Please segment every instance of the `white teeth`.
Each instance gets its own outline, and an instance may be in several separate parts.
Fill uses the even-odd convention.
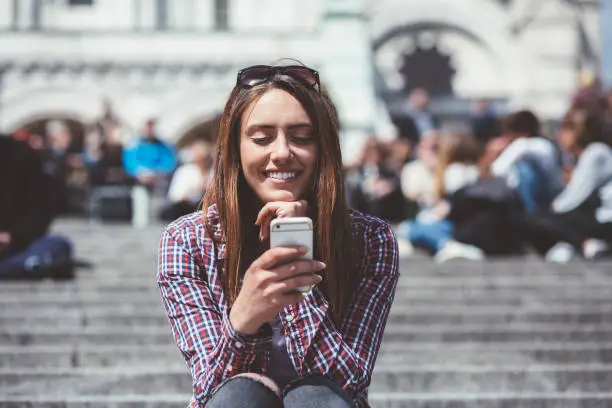
[[[292,179],[296,178],[297,174],[294,172],[269,172],[268,174],[267,172],[267,177],[275,179],[284,180]]]

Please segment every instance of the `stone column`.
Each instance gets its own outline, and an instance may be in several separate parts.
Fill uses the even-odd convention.
[[[322,79],[329,88],[334,102],[338,108],[342,127],[341,136],[341,141],[345,163],[352,162],[359,154],[363,141],[374,130],[376,106],[373,81],[373,62],[370,38],[368,32],[363,0],[327,0],[325,13],[323,18],[321,36],[322,57],[321,69]]]
[[[601,68],[603,85],[608,88],[612,88],[612,8],[612,0],[600,0],[600,19],[601,41],[601,61],[602,65]]]

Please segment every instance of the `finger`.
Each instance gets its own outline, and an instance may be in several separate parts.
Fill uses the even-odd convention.
[[[310,288],[321,282],[322,278],[321,276],[314,274],[302,274],[291,278],[268,285],[264,291],[264,295],[270,297],[275,297],[285,295],[291,292],[301,292],[303,288],[308,287]]]
[[[253,262],[252,266],[263,269],[271,269],[282,263],[287,263],[302,257],[308,253],[308,248],[301,246],[283,246],[281,247],[276,247],[268,250]]]
[[[266,217],[262,222],[261,226],[260,227],[260,240],[262,241],[268,238],[270,229],[271,217]]]
[[[266,218],[271,218],[277,211],[279,207],[279,204],[275,203],[266,203],[262,208],[258,214],[255,224],[257,225],[261,225],[261,224],[265,219]]]
[[[325,264],[322,262],[306,259],[300,259],[285,264],[279,265],[271,271],[277,274],[279,280],[284,280],[302,274],[313,274],[319,272],[325,268]]]

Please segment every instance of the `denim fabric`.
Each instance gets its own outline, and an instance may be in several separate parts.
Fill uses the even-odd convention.
[[[546,174],[534,163],[527,161],[520,161],[514,165],[513,169],[516,180],[516,188],[527,213],[539,212],[548,210],[556,192],[552,190],[552,181],[547,179]]]
[[[36,271],[44,269],[50,270],[69,267],[71,265],[72,253],[72,248],[71,244],[67,239],[57,236],[45,236],[37,240],[33,243],[25,250],[0,260],[0,278],[7,277],[17,277],[18,274],[26,278],[29,274],[34,276]]]
[[[205,404],[206,408],[282,408],[283,405],[279,397],[269,388],[256,380],[246,377],[233,377],[226,380],[217,387],[210,398]]]
[[[269,388],[256,380],[246,377],[234,377],[226,380],[215,390],[210,398],[204,405],[208,408],[283,408],[354,408],[355,405],[338,384],[324,377],[318,376],[297,379],[284,388],[282,395],[282,400]]]
[[[447,220],[425,221],[421,221],[417,219],[401,227],[400,226],[400,231],[405,231],[406,237],[413,245],[418,245],[423,246],[435,252],[439,251],[453,236],[453,226],[451,222]]]
[[[320,376],[313,376],[299,379],[289,384],[283,391],[283,406],[286,408],[319,408],[323,407],[330,408],[354,408],[356,405],[338,384],[327,378]]]

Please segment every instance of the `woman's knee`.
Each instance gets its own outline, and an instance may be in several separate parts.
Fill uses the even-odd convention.
[[[278,408],[282,407],[279,388],[274,381],[267,377],[260,374],[252,373],[243,373],[227,379],[214,390],[205,405],[211,408],[224,408],[229,406],[237,408]]]
[[[355,406],[354,402],[345,392],[340,385],[328,378],[321,376],[311,376],[298,379],[289,384],[283,391],[283,400],[285,407],[289,408],[318,407],[323,406],[331,408],[351,408]]]
[[[256,373],[243,373],[237,375],[231,378],[243,378],[252,380],[264,386],[274,392],[279,398],[281,393],[280,388],[275,381],[268,377],[264,375]]]

